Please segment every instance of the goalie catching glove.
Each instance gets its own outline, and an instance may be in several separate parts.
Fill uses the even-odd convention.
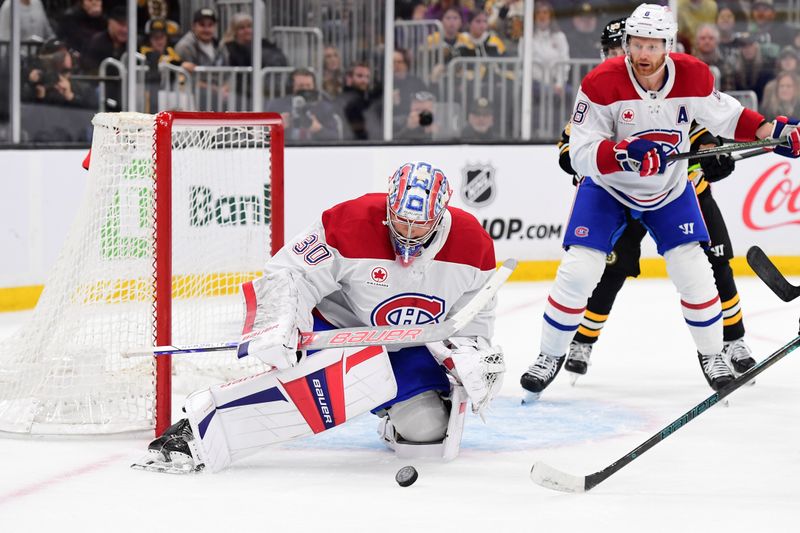
[[[293,273],[289,270],[281,270],[242,285],[242,292],[245,302],[245,327],[238,349],[238,357],[255,356],[265,363],[279,369],[291,368],[300,361],[303,352],[297,350],[300,331],[307,331],[312,329],[311,314],[302,304]]]
[[[426,344],[426,346],[439,363],[447,369],[451,375],[463,385],[472,403],[473,412],[483,417],[483,413],[501,388],[505,371],[505,365],[501,346],[490,346],[487,340],[481,337],[452,337],[446,341]]]

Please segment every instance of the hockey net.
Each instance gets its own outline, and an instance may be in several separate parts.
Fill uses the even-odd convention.
[[[0,344],[0,431],[43,434],[91,434],[155,429],[159,433],[170,423],[172,386],[184,391],[263,370],[257,359],[238,361],[234,352],[167,358],[124,358],[121,353],[148,345],[228,342],[241,336],[243,317],[239,288],[242,283],[259,276],[266,260],[283,244],[283,135],[278,114],[161,113],[157,116],[128,113],[96,115],[87,188],[79,213],[30,321],[16,335]]]

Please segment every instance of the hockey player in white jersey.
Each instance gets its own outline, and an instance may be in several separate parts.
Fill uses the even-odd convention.
[[[239,356],[256,357],[272,366],[273,370],[192,393],[185,402],[186,416],[150,444],[148,460],[133,467],[170,472],[218,470],[273,443],[320,433],[368,410],[380,417],[379,434],[382,441],[400,456],[454,458],[458,453],[467,403],[471,400],[473,412],[482,414],[500,387],[505,368],[501,348],[491,344],[494,321],[494,299],[452,339],[388,352],[383,346],[329,349],[308,353],[298,351],[298,332],[348,327],[438,323],[470,301],[496,269],[493,241],[472,215],[447,205],[452,191],[443,172],[425,162],[403,164],[389,179],[389,193],[369,194],[337,205],[323,212],[319,220],[279,251],[266,265],[264,276],[242,286],[246,309],[243,341],[239,346]]]
[[[742,107],[736,100],[715,90],[713,77],[706,64],[688,55],[671,53],[678,28],[668,7],[642,3],[627,20],[623,38],[624,56],[606,60],[583,79],[573,111],[570,144],[573,168],[584,178],[577,191],[564,242],[566,251],[545,308],[539,356],[521,378],[521,386],[535,398],[552,382],[563,364],[567,349],[584,313],[588,299],[604,271],[605,258],[624,229],[627,215],[640,221],[655,240],[659,254],[665,257],[667,270],[680,295],[681,309],[697,349],[700,366],[710,386],[717,391],[734,379],[723,358],[722,309],[710,265],[700,246],[710,240],[692,187],[688,186],[686,160],[667,163],[667,155],[688,151],[690,125],[695,119],[716,135],[743,141],[772,137],[787,139],[775,152],[793,158],[800,156],[800,132],[795,118],[778,117],[770,123],[754,111]]]

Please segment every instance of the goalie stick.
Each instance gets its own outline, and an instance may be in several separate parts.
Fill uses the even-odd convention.
[[[747,262],[760,279],[783,301],[789,302],[800,296],[800,287],[792,285],[781,273],[770,259],[760,247],[756,246],[752,246],[747,253]]]
[[[741,375],[728,385],[699,403],[622,457],[601,470],[586,476],[577,476],[562,471],[540,461],[534,464],[530,473],[532,481],[544,487],[565,492],[584,492],[590,490],[632,462],[645,452],[669,436],[746,383],[750,382],[758,375],[800,346],[800,331],[797,337]],[[767,286],[782,299],[787,302],[797,297],[800,292],[800,288],[789,284],[762,250],[757,245],[748,249],[747,260],[751,267]]]
[[[480,291],[463,307],[451,317],[441,323],[413,325],[370,326],[345,328],[314,332],[302,332],[298,348],[308,350],[318,350],[335,347],[349,347],[378,345],[382,346],[403,347],[441,341],[453,336],[471,321],[487,305],[517,266],[516,259],[507,259],[494,273]],[[238,348],[239,342],[216,343],[175,346],[162,346],[150,348],[143,348],[123,353],[123,357],[136,357],[199,353],[222,351],[233,351]],[[261,331],[247,334],[251,336]]]

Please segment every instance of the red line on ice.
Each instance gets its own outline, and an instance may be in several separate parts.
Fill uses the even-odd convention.
[[[114,454],[98,461],[56,475],[52,477],[23,487],[4,494],[0,495],[0,506],[18,498],[27,496],[62,482],[67,481],[79,476],[97,471],[110,465],[123,457],[125,454]]]

